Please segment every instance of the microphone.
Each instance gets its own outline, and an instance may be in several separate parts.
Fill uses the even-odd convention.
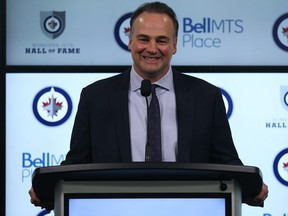
[[[141,95],[144,97],[148,97],[151,93],[151,81],[147,79],[143,79],[145,80],[142,80],[141,85]]]
[[[148,139],[149,137],[149,123],[148,125],[149,120],[148,109],[149,109],[148,98],[147,98],[151,93],[151,81],[147,79],[143,79],[141,83],[141,95],[146,98],[147,114],[147,141],[145,149],[145,161],[151,161],[151,160],[150,144]]]

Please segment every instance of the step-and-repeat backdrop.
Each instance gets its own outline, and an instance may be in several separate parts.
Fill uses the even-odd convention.
[[[29,215],[53,215],[53,212],[47,212],[31,205],[28,191],[31,185],[31,177],[35,168],[45,166],[57,165],[64,159],[69,147],[70,136],[81,89],[96,80],[115,75],[101,71],[87,74],[82,72],[64,73],[55,70],[50,73],[34,73],[21,72],[21,66],[57,66],[70,65],[96,66],[127,65],[131,64],[131,58],[127,46],[131,13],[142,1],[121,1],[65,0],[59,1],[53,0],[45,1],[27,0],[23,1],[6,0],[7,5],[6,54],[7,66],[18,66],[17,73],[6,70],[6,216]],[[284,0],[263,1],[259,0],[248,1],[228,0],[207,0],[199,1],[183,0],[177,1],[169,0],[165,1],[176,11],[180,24],[177,53],[172,60],[174,65],[203,66],[212,65],[235,66],[239,65],[258,66],[288,66],[288,2]],[[264,181],[269,185],[270,194],[263,208],[254,208],[243,204],[243,215],[248,216],[280,216],[288,215],[286,198],[288,190],[288,73],[277,73],[273,71],[262,73],[251,73],[247,71],[240,73],[220,73],[210,73],[188,73],[191,75],[203,78],[221,88],[233,134],[235,143],[242,160],[247,165],[258,166],[263,172]]]
[[[87,0],[83,1],[73,0],[51,0],[47,1],[27,0],[23,1],[15,0],[7,0],[7,65],[126,65],[131,63],[130,56],[127,46],[130,31],[129,24],[131,13],[144,0],[126,1],[115,1],[111,0],[101,1]],[[178,43],[178,52],[173,61],[174,65],[287,65],[288,38],[288,3],[284,0],[263,1],[259,0],[248,1],[230,0],[211,0],[195,1],[187,0],[175,1],[166,1],[177,13],[180,25]]]
[[[42,210],[31,205],[28,191],[31,186],[31,176],[36,167],[57,165],[64,159],[69,147],[70,137],[81,89],[96,80],[113,75],[105,73],[89,74],[25,74],[16,74],[8,73],[6,78],[7,82],[6,123],[7,138],[6,167],[6,206],[7,216],[22,215],[23,211],[27,215],[43,215]],[[206,73],[196,74],[188,74],[205,79],[222,89],[224,99],[232,130],[235,143],[241,158],[245,164],[259,167],[262,171],[264,180],[269,186],[270,194],[263,208],[254,208],[243,204],[243,215],[248,216],[258,216],[287,215],[287,210],[288,174],[287,170],[288,156],[287,142],[288,138],[288,74],[256,74],[252,73],[242,74],[210,74]]]

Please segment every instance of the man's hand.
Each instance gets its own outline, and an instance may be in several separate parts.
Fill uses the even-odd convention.
[[[249,198],[244,201],[247,204],[251,206],[257,206],[262,207],[264,206],[264,202],[265,200],[268,196],[269,191],[268,190],[268,186],[264,183],[263,183],[261,191],[257,196],[253,198]]]
[[[44,208],[48,210],[52,210],[53,208],[53,204],[47,201],[41,201],[37,196],[33,188],[31,186],[31,188],[28,193],[29,193],[30,197],[30,200],[31,204],[35,205],[33,206]]]

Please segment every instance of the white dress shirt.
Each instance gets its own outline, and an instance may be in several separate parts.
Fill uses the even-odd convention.
[[[172,69],[170,69],[167,74],[161,79],[155,83],[162,88],[156,88],[156,94],[158,98],[160,106],[161,120],[161,134],[162,156],[162,161],[171,162],[175,162],[177,157],[177,130],[176,107],[175,91],[174,90]],[[129,111],[130,127],[131,141],[132,161],[145,161],[145,150],[147,139],[147,110],[146,99],[141,94],[140,89],[143,78],[138,75],[132,66],[130,76],[129,103]],[[151,94],[148,98],[149,102],[151,99]]]

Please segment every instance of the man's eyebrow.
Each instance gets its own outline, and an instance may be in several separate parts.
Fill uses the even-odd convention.
[[[144,34],[138,34],[137,37],[144,37],[149,38],[151,36]]]
[[[169,40],[169,37],[168,37],[164,35],[160,35],[155,37],[157,39],[165,39]],[[153,38],[151,36],[144,34],[139,34],[138,33],[137,38],[143,37],[148,38]]]
[[[169,37],[162,35],[155,37],[158,39],[165,39],[169,40]]]

